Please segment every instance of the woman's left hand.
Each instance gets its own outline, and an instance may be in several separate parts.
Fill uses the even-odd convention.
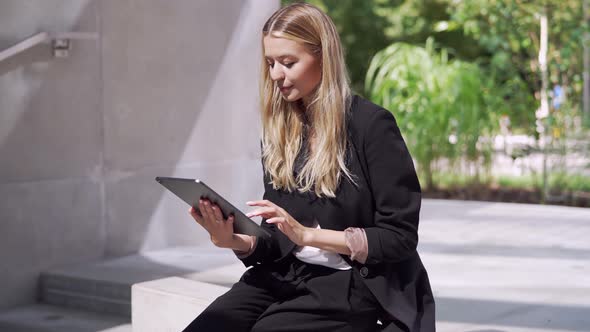
[[[311,232],[313,229],[303,226],[288,213],[283,209],[270,201],[266,200],[261,200],[259,201],[252,201],[245,203],[251,206],[258,206],[259,208],[246,214],[248,217],[259,216],[267,219],[266,222],[270,224],[275,224],[281,232],[282,232],[293,242],[299,246],[303,246],[307,244],[311,236]]]

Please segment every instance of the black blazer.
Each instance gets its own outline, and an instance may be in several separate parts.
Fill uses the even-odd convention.
[[[435,308],[433,296],[426,271],[417,252],[419,214],[421,203],[421,191],[412,160],[395,120],[390,112],[358,96],[353,96],[347,122],[349,143],[346,161],[348,168],[354,175],[355,185],[346,177],[342,178],[334,198],[319,198],[313,193],[290,192],[273,189],[268,174],[264,173],[265,192],[263,198],[271,201],[284,209],[303,225],[311,226],[316,219],[322,228],[342,231],[348,227],[361,227],[365,229],[368,242],[368,257],[365,264],[350,260],[349,256],[341,255],[364,279],[366,284],[384,308],[386,315],[381,319],[384,324],[384,331],[435,331]],[[274,226],[263,221],[261,225],[273,235],[269,240],[258,239],[254,252],[241,261],[247,266],[259,264],[271,264],[288,256],[296,245]]]

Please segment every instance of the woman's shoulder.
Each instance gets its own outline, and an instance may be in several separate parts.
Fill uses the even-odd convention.
[[[393,119],[393,115],[389,111],[382,107],[361,96],[355,94],[352,98],[349,117],[350,121],[349,125],[350,129],[358,133],[364,133],[368,128],[372,127],[375,121],[380,121],[385,118]]]
[[[372,115],[373,113],[383,109],[384,108],[372,102],[364,97],[357,94],[353,94],[351,101],[351,110],[354,115],[367,117]]]

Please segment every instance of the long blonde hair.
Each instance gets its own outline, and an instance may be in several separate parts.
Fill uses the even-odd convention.
[[[351,101],[351,91],[344,58],[344,54],[336,27],[330,18],[317,7],[304,3],[295,3],[282,8],[275,12],[263,26],[262,39],[270,34],[302,43],[321,60],[321,80],[304,111],[312,126],[315,140],[314,150],[309,155],[297,177],[293,175],[295,159],[302,148],[304,127],[298,111],[296,102],[287,102],[281,96],[279,88],[270,77],[269,68],[263,54],[260,85],[262,128],[262,157],[265,170],[269,175],[274,189],[285,189],[290,192],[296,189],[303,193],[313,190],[318,197],[334,197],[343,173],[353,182],[352,176],[345,164],[347,144],[346,118]]]

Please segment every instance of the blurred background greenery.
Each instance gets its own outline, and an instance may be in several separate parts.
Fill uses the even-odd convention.
[[[355,92],[390,110],[396,117],[415,162],[426,197],[433,197],[561,204],[590,207],[590,148],[589,113],[583,111],[584,42],[588,43],[589,15],[583,0],[355,0],[309,0],[331,16],[338,28],[347,54],[347,63]],[[543,16],[547,22],[546,52],[542,46],[541,22]],[[541,62],[541,52],[546,56],[546,66]],[[542,99],[547,101],[547,107],[541,107]],[[283,0],[283,4],[295,2]]]

